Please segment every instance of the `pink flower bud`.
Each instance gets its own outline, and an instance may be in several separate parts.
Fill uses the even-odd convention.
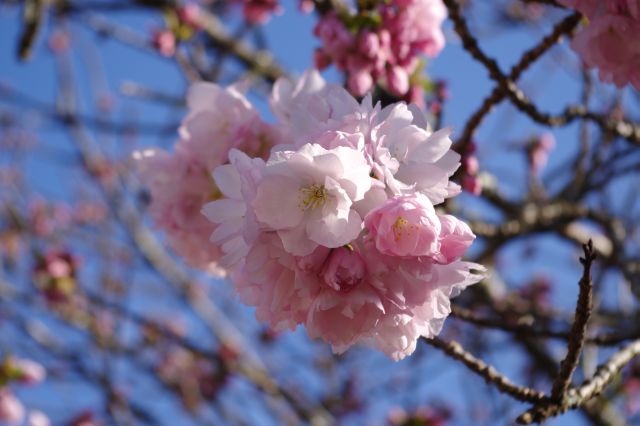
[[[482,190],[482,185],[480,181],[474,176],[468,174],[463,177],[462,184],[463,189],[469,193],[477,196],[481,194]]]
[[[534,173],[540,173],[547,163],[548,159],[548,152],[538,145],[530,149],[528,157],[529,161],[529,165],[531,169]]]
[[[308,14],[312,12],[315,8],[315,6],[312,0],[300,0],[299,5],[299,11],[304,14]]]
[[[48,45],[50,50],[55,54],[60,54],[65,52],[69,49],[70,43],[69,35],[65,32],[60,30],[55,30],[50,36],[48,40]]]
[[[31,360],[16,358],[11,358],[11,366],[15,369],[20,371],[20,375],[19,380],[24,383],[29,384],[36,384],[40,382],[44,379],[46,375],[46,371],[42,365],[38,363]]]
[[[282,9],[277,0],[244,0],[244,9],[243,11],[245,19],[250,23],[255,24],[264,24],[270,19],[272,14],[281,14]]]
[[[462,159],[462,165],[463,169],[467,174],[471,175],[475,175],[478,173],[479,169],[479,163],[476,156],[472,155],[465,155]]]
[[[354,73],[351,73],[348,78],[348,87],[351,92],[356,96],[363,96],[371,89],[373,85],[373,81],[372,77],[370,73],[364,70],[361,70]]]
[[[443,215],[439,217],[441,225],[440,242],[440,253],[441,257],[437,260],[447,264],[460,259],[475,239],[475,236],[467,224],[450,215]]]
[[[172,31],[167,30],[155,31],[152,37],[152,42],[154,46],[158,51],[162,55],[166,57],[171,57],[175,54],[176,46],[176,41],[175,36]]]
[[[318,70],[322,70],[329,66],[331,64],[332,60],[330,56],[326,54],[324,50],[321,48],[317,48],[314,52],[314,62],[315,66]]]
[[[387,69],[387,75],[386,75],[388,87],[391,92],[396,95],[399,96],[406,94],[409,89],[409,77],[406,70],[398,66],[392,66]]]
[[[553,134],[548,132],[544,132],[539,138],[538,142],[542,148],[543,149],[548,152],[554,149],[556,144],[556,142]]]
[[[369,58],[373,58],[377,56],[379,52],[380,46],[378,35],[369,31],[365,31],[360,34],[358,39],[358,43],[357,47],[359,52],[364,56]]]
[[[436,115],[441,113],[442,109],[442,104],[438,101],[434,100],[430,102],[429,103],[429,110],[432,114]]]
[[[187,4],[180,6],[177,11],[178,17],[184,24],[194,29],[198,29],[201,28],[200,21],[199,22],[200,6],[196,3],[187,3]]]

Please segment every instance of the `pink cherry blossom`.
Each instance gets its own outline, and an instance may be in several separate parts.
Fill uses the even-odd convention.
[[[381,206],[368,214],[365,219],[365,225],[380,252],[392,256],[433,256],[439,251],[439,237],[441,225],[432,204],[425,196],[419,194],[415,196],[403,196],[391,198]]]
[[[640,46],[636,41],[640,36],[640,0],[609,0],[605,1],[583,0],[562,0],[562,4],[576,9],[589,18],[589,24],[576,34],[571,46],[580,56],[586,66],[598,69],[600,80],[622,87],[629,83],[640,91]]]
[[[467,224],[451,215],[439,215],[441,229],[439,237],[440,245],[440,254],[439,261],[447,264],[460,259],[475,239],[475,236]]]
[[[348,292],[359,284],[363,279],[365,275],[366,269],[365,263],[360,254],[352,249],[341,247],[332,251],[326,260],[320,273],[324,283],[333,289],[340,292]]]
[[[209,243],[209,237],[215,229],[214,225],[201,214],[201,209],[207,202],[221,198],[225,194],[216,186],[211,174],[215,167],[227,162],[229,150],[236,147],[253,156],[260,157],[266,156],[270,148],[279,138],[277,129],[263,121],[255,109],[235,86],[223,88],[211,83],[196,83],[190,87],[187,99],[189,111],[179,130],[180,138],[173,153],[158,149],[151,149],[135,152],[134,157],[138,163],[139,176],[152,195],[149,210],[156,226],[166,233],[169,246],[190,265],[217,275],[225,273],[216,263],[222,254],[220,247]]]
[[[373,168],[377,178],[385,182],[390,194],[409,194],[419,191],[428,197],[433,204],[438,204],[460,192],[459,186],[449,180],[460,164],[460,155],[450,149],[452,142],[449,137],[450,129],[441,129],[434,133],[416,124],[425,118],[419,116],[415,110],[403,104],[396,104],[386,108],[376,117],[373,135],[377,140],[371,141]]]
[[[205,165],[200,161],[182,153],[171,153],[158,149],[151,149],[135,153],[140,177],[152,195],[149,210],[156,227],[166,233],[168,245],[190,265],[205,270],[216,271],[215,262],[220,255],[219,248],[208,243],[209,235],[214,231],[214,226],[200,214],[201,206],[211,199],[220,198],[220,192],[215,186]]]
[[[372,337],[364,341],[382,351],[394,360],[400,360],[414,352],[419,337],[431,338],[439,334],[446,318],[451,311],[450,299],[456,296],[464,289],[480,280],[484,271],[484,267],[472,263],[459,261],[446,265],[433,265],[430,270],[431,274],[427,274],[414,278],[426,296],[423,302],[413,306],[409,304],[400,310],[393,304],[376,329]]]
[[[287,251],[295,255],[302,256],[310,254],[318,244],[332,248],[347,244],[358,236],[362,228],[362,219],[356,210],[352,208],[354,202],[362,199],[371,186],[370,169],[363,154],[351,148],[343,147],[327,150],[319,145],[309,144],[296,151],[287,151],[278,153],[267,162],[252,205],[258,221],[278,232]]]
[[[251,206],[256,194],[257,183],[260,181],[265,164],[261,158],[250,158],[241,151],[232,149],[229,154],[230,163],[216,168],[213,173],[213,177],[225,198],[210,202],[203,206],[202,212],[211,222],[219,224],[211,235],[210,239],[215,245],[220,246],[224,254],[219,261],[221,266],[229,269],[234,267],[248,252],[251,245],[258,235],[259,227]]]
[[[239,295],[241,301],[248,305],[256,307],[256,318],[260,321],[267,322],[271,329],[278,331],[289,329],[293,330],[298,325],[305,321],[312,297],[317,291],[317,280],[301,281],[302,276],[315,277],[310,271],[318,268],[317,264],[325,257],[328,249],[320,247],[316,249],[316,253],[312,253],[306,269],[299,269],[296,258],[284,249],[281,239],[274,232],[267,232],[261,234],[253,243],[247,255],[233,273],[232,277],[235,288]],[[302,258],[299,263],[305,264]]]
[[[295,149],[323,135],[327,130],[337,130],[355,120],[362,109],[361,105],[341,86],[334,84],[327,84],[319,73],[313,69],[304,73],[296,82],[292,82],[285,78],[279,79],[274,85],[270,99],[271,108],[284,127],[281,131],[283,143],[293,143]]]
[[[290,131],[291,139],[295,148],[300,148],[300,142],[314,141],[326,148],[345,146],[363,150],[377,180],[385,183],[383,187],[388,194],[411,194],[417,190],[427,195],[434,204],[438,204],[460,192],[460,187],[449,180],[460,164],[460,155],[451,150],[450,129],[442,129],[434,133],[429,129],[424,115],[417,107],[400,103],[391,105],[383,109],[372,105],[370,96],[365,97],[359,105],[344,88],[334,84],[327,84],[317,72],[307,72],[295,83],[282,79],[275,84],[271,100],[272,109]]]
[[[158,150],[138,152],[142,180],[150,189],[152,200],[149,209],[157,226],[166,232],[169,245],[190,263],[195,259],[227,270],[242,301],[256,308],[256,317],[277,332],[304,324],[309,336],[327,341],[335,352],[343,352],[353,345],[362,344],[377,348],[396,360],[414,352],[418,338],[436,336],[450,310],[449,300],[465,287],[482,279],[483,267],[460,260],[475,237],[467,225],[452,216],[437,215],[433,206],[458,193],[460,188],[449,180],[460,164],[460,156],[451,150],[450,130],[430,131],[423,113],[413,105],[395,104],[385,108],[373,104],[369,95],[359,102],[341,86],[326,83],[318,73],[310,70],[297,81],[277,80],[269,103],[278,121],[267,126],[252,106],[235,87],[224,89],[207,84],[195,85],[188,98],[189,112],[180,130],[180,138],[173,153]],[[384,36],[371,34],[361,37],[362,50],[372,54],[376,43],[384,43]]]

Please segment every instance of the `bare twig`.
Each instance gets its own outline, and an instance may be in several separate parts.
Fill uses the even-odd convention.
[[[513,66],[507,78],[513,81],[517,81],[524,71],[559,41],[563,35],[571,32],[577,25],[580,19],[580,14],[572,14],[564,19],[555,26],[550,34],[545,37],[535,46],[524,53],[516,65]],[[464,152],[466,145],[471,142],[474,132],[481,123],[483,119],[492,109],[496,105],[502,101],[507,95],[507,93],[502,85],[497,85],[489,96],[485,99],[480,107],[468,120],[462,134],[459,139],[454,148],[458,152]]]
[[[486,382],[493,385],[502,392],[507,394],[520,401],[537,403],[546,401],[547,397],[541,392],[530,388],[517,385],[511,382],[508,378],[497,371],[494,367],[475,357],[464,349],[459,343],[455,341],[447,342],[436,337],[431,339],[424,339],[427,343],[439,349],[451,357],[461,362],[476,374],[484,378]]]
[[[529,410],[516,419],[519,424],[530,424],[536,422],[540,422],[550,417],[556,416],[574,408],[580,407],[599,394],[610,384],[622,368],[634,358],[640,354],[640,339],[632,342],[615,353],[605,363],[598,367],[597,371],[593,377],[583,382],[579,387],[569,390],[563,403],[557,403],[549,400]]]
[[[43,22],[43,0],[26,0],[24,4],[23,21],[24,25],[18,46],[18,56],[20,60],[25,60],[29,59],[33,50],[33,47]]]
[[[487,69],[489,76],[501,86],[511,101],[518,109],[526,114],[533,120],[539,123],[554,127],[565,126],[577,119],[582,119],[594,122],[604,130],[616,135],[627,139],[636,144],[640,144],[640,126],[629,121],[613,119],[607,116],[597,114],[580,105],[567,106],[561,114],[555,115],[540,111],[517,86],[514,80],[503,74],[497,62],[482,51],[479,46],[476,38],[472,36],[467,24],[461,13],[460,7],[457,0],[443,0],[449,11],[450,17],[454,23],[455,30],[461,38],[463,46],[471,55]]]
[[[596,255],[593,249],[593,244],[590,239],[588,243],[583,245],[584,255],[580,260],[583,266],[583,275],[579,284],[579,294],[575,314],[574,322],[570,334],[566,356],[560,365],[560,370],[554,381],[551,393],[551,397],[556,401],[561,401],[565,398],[567,390],[570,384],[573,373],[578,364],[581,351],[584,343],[587,326],[588,321],[591,315],[593,301],[592,300],[592,293],[593,287],[591,277],[591,267]]]

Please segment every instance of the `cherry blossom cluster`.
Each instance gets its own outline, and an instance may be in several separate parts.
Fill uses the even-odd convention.
[[[281,78],[275,85],[269,102],[278,122],[268,126],[235,87],[224,89],[209,83],[196,83],[190,90],[188,100],[190,110],[173,154],[156,149],[136,153],[143,179],[150,189],[152,198],[150,209],[157,225],[166,232],[170,246],[192,263],[215,262],[215,269],[228,271],[242,301],[256,308],[256,317],[278,331],[304,325],[311,337],[324,339],[338,353],[355,344],[368,344],[397,360],[414,352],[419,336],[431,337],[439,333],[450,310],[450,298],[481,278],[482,266],[460,260],[475,237],[467,225],[453,216],[436,212],[434,206],[459,193],[460,187],[449,180],[460,164],[460,156],[451,150],[450,129],[431,132],[422,112],[414,105],[399,103],[382,108],[373,104],[369,95],[360,103],[342,87],[326,83],[316,71],[309,71],[296,83]],[[209,222],[198,214],[200,207]]]
[[[640,45],[637,41],[640,37],[640,0],[560,0],[561,4],[576,9],[588,18],[588,24],[573,38],[572,47],[580,56],[583,62],[590,68],[598,68],[600,80],[622,87],[629,83],[640,91]]]
[[[43,413],[37,410],[30,411],[27,416],[25,408],[21,401],[16,397],[9,384],[35,385],[43,381],[46,375],[45,367],[34,361],[10,356],[6,356],[4,359],[0,360],[0,424],[5,424],[10,426],[23,424],[25,417],[27,417],[28,426],[49,426],[50,422],[47,416]]]
[[[447,15],[446,9],[441,0],[393,0],[381,3],[373,10],[360,11],[356,16],[345,12],[330,11],[322,17],[315,28],[315,35],[322,41],[322,46],[316,50],[315,57],[316,68],[322,69],[333,63],[340,70],[346,72],[348,89],[356,96],[362,96],[377,83],[393,94],[413,102],[421,101],[423,92],[421,82],[413,75],[419,68],[419,54],[435,58],[444,46],[445,41],[441,26]]]

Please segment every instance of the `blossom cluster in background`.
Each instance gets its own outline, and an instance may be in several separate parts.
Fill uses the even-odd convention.
[[[441,27],[448,14],[442,0],[392,0],[388,2],[381,2],[373,9],[360,11],[354,15],[347,11],[330,12],[321,17],[313,32],[322,41],[322,46],[316,50],[315,57],[316,68],[322,69],[333,63],[337,69],[346,73],[348,89],[356,96],[362,96],[373,88],[375,84],[379,84],[392,94],[412,102],[422,102],[423,91],[419,73],[420,55],[431,57],[437,56],[444,46],[445,42]]]
[[[46,372],[43,366],[34,361],[26,359],[5,356],[0,362],[0,424],[5,424],[11,426],[23,424],[26,416],[28,426],[49,426],[50,422],[46,415],[36,409],[27,413],[23,404],[15,395],[10,386],[15,384],[30,385],[35,385],[43,381],[46,375]]]
[[[303,323],[310,336],[324,339],[338,353],[360,342],[377,348],[396,360],[414,352],[418,338],[436,336],[450,310],[449,299],[480,279],[481,266],[459,260],[475,238],[468,225],[453,216],[436,213],[434,206],[459,193],[460,187],[449,180],[460,164],[460,156],[451,150],[450,129],[431,132],[422,112],[414,105],[399,103],[382,108],[367,97],[359,104],[343,87],[326,83],[316,71],[309,71],[296,83],[281,78],[274,86],[270,104],[278,123],[266,124],[236,86],[224,89],[206,82],[192,85],[188,98],[189,110],[173,153],[153,149],[136,153],[143,183],[151,189],[150,210],[157,226],[166,232],[170,246],[191,265],[230,272],[236,289],[244,303],[256,307],[256,316],[275,330],[293,329]]]
[[[576,9],[588,18],[588,24],[577,33],[572,42],[572,47],[580,56],[585,65],[591,68],[598,68],[600,80],[622,87],[629,83],[640,90],[640,34],[640,0],[560,0],[563,5]]]

